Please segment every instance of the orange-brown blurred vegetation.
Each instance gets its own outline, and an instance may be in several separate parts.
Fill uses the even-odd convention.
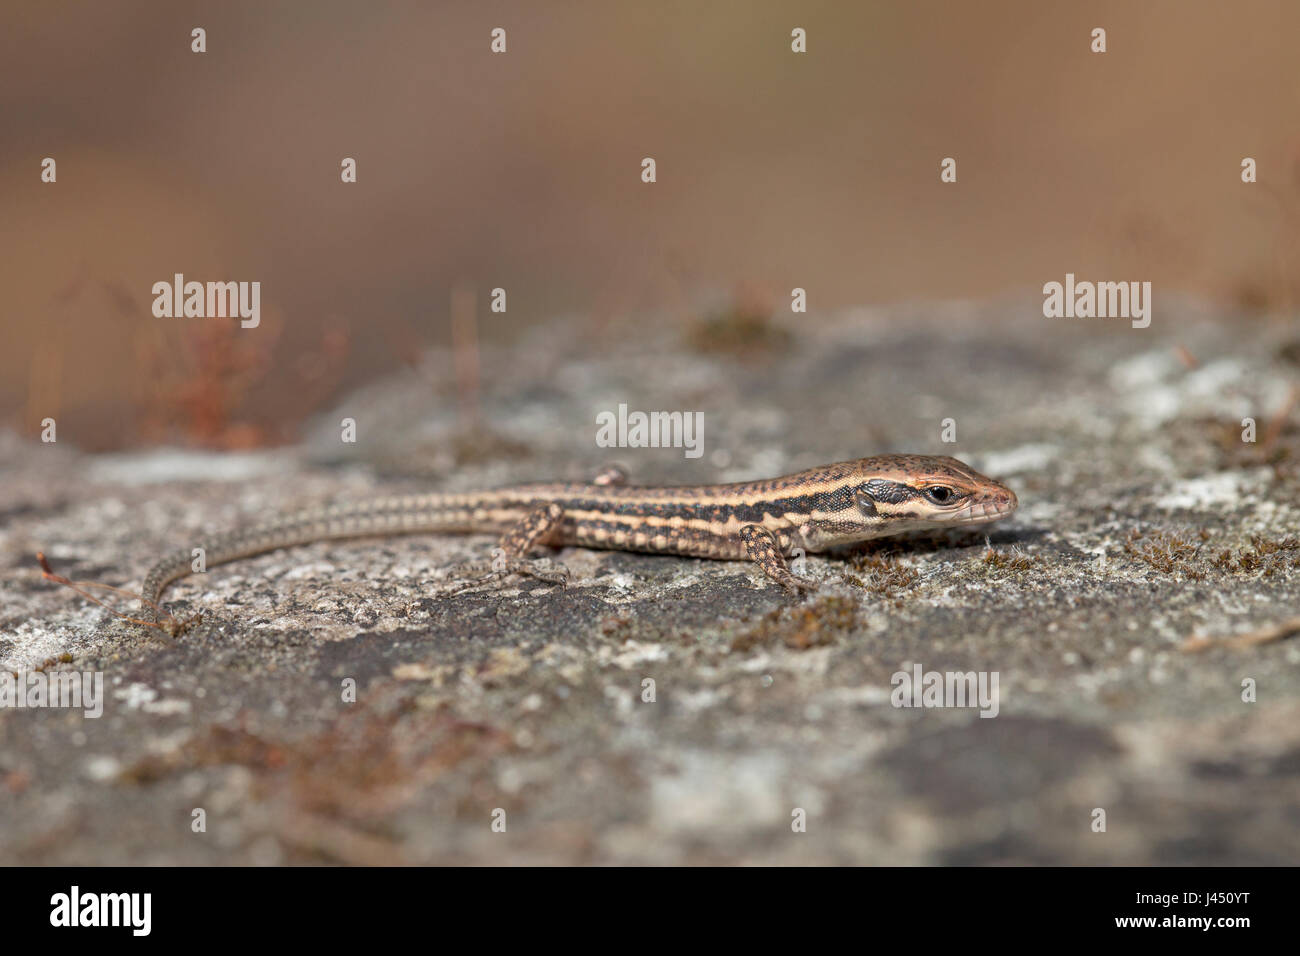
[[[1300,257],[1300,2],[1278,0],[767,2],[259,2],[9,3],[0,12],[0,242],[5,347],[0,352],[0,423],[33,435],[46,414],[83,448],[177,440],[226,447],[280,441],[333,394],[407,360],[411,347],[448,340],[452,287],[476,288],[482,338],[575,311],[602,323],[633,311],[678,323],[706,293],[739,289],[780,304],[793,286],[808,288],[812,314],[847,304],[1033,293],[1064,274],[1145,281],[1283,315],[1296,306]],[[180,271],[192,279],[261,281],[262,327],[241,332],[233,320],[153,318],[151,285]],[[488,289],[508,288],[509,313],[485,319]],[[489,53],[489,30],[507,28],[508,54]],[[1260,183],[1240,182],[1242,157],[1258,160]],[[339,182],[342,157],[358,159],[358,183]],[[1109,52],[1089,52],[1089,31],[1107,28]],[[808,54],[790,53],[792,27],[808,30]],[[939,183],[939,162],[957,158],[958,183]],[[44,156],[58,160],[58,184],[39,182]],[[657,159],[658,183],[640,183],[640,159]],[[192,27],[207,29],[208,53],[189,52]]]

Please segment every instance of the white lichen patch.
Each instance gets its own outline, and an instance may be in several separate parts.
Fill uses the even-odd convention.
[[[287,473],[294,469],[294,456],[281,450],[250,452],[210,452],[176,449],[165,449],[156,451],[97,456],[91,460],[87,472],[92,479],[100,482],[127,485],[152,484],[180,481],[242,481]]]
[[[1042,471],[1061,458],[1059,446],[1048,443],[1028,443],[1008,449],[988,453],[976,457],[972,463],[983,472],[992,476],[1003,476]]]
[[[1262,488],[1267,480],[1267,469],[1257,469],[1252,471],[1233,470],[1217,472],[1174,482],[1161,489],[1154,499],[1156,506],[1165,510],[1198,510],[1234,508],[1245,504],[1250,496]]]
[[[634,670],[645,664],[668,660],[671,656],[667,648],[661,644],[647,644],[630,640],[621,647],[621,652],[609,658],[609,662],[618,667],[625,670]]]
[[[1157,427],[1178,418],[1237,418],[1260,414],[1260,410],[1278,407],[1285,395],[1288,385],[1275,376],[1270,379],[1260,367],[1238,358],[1221,358],[1189,371],[1169,349],[1142,353],[1116,365],[1109,376],[1109,384],[1117,391],[1122,408],[1143,427]]]
[[[677,755],[673,761],[680,770],[676,775],[659,775],[651,779],[649,808],[651,826],[660,833],[734,831],[747,829],[760,820],[767,821],[787,817],[789,801],[782,799],[780,782],[789,778],[789,769],[778,755],[760,753],[741,757],[721,752],[686,751]]]

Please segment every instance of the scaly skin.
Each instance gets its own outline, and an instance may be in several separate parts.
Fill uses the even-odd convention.
[[[1011,515],[1019,504],[1012,490],[949,456],[887,455],[830,464],[775,479],[721,485],[646,487],[626,485],[622,473],[611,469],[591,483],[531,484],[484,492],[396,496],[304,510],[240,530],[198,540],[208,567],[274,550],[317,541],[414,533],[500,533],[504,558],[496,563],[495,574],[522,573],[557,581],[567,580],[567,574],[535,570],[524,559],[536,546],[573,546],[756,562],[773,581],[796,593],[816,586],[792,573],[785,560],[796,548],[810,553],[904,532],[986,524]],[[143,591],[157,621],[161,597],[168,584],[191,573],[191,552],[187,550],[160,561],[147,575]]]

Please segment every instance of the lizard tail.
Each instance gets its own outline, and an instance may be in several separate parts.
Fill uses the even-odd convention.
[[[164,614],[160,601],[166,588],[175,581],[213,566],[264,553],[318,541],[413,533],[462,532],[480,530],[470,496],[450,494],[424,494],[387,497],[304,510],[240,530],[199,539],[190,551],[178,551],[157,562],[145,577],[142,594],[150,621],[160,623]]]

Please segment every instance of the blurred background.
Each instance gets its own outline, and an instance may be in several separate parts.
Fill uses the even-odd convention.
[[[380,2],[92,2],[0,3],[0,667],[64,664],[109,672],[117,690],[103,722],[41,708],[0,715],[0,863],[877,863],[1292,864],[1300,857],[1300,641],[1290,639],[1300,598],[1300,3],[1295,0],[1058,0]],[[752,479],[886,450],[954,454],[1017,490],[1018,516],[982,533],[876,543],[810,564],[824,592],[794,603],[741,564],[569,549],[559,555],[581,588],[449,590],[460,563],[485,555],[488,542],[434,534],[286,549],[176,584],[166,602],[203,622],[170,646],[42,576],[37,551],[68,579],[136,591],[161,553],[306,503],[590,476],[613,460],[650,485]],[[893,674],[911,669],[1001,674],[1001,717],[888,706]],[[1065,278],[1153,283],[1153,323],[1043,318],[1043,287]],[[601,448],[594,415],[627,407],[701,412],[706,450]],[[261,322],[153,316],[154,283],[186,279],[261,283]],[[196,800],[213,810],[212,840],[190,830]],[[509,844],[486,826],[494,807],[511,808]],[[790,807],[807,808],[814,825],[792,841]],[[365,691],[341,710],[335,688],[347,676]],[[1096,807],[1113,814],[1108,838],[1090,829]],[[644,676],[657,680],[662,701],[641,707]],[[791,314],[793,287],[807,289],[809,312]],[[1258,162],[1258,183],[1241,182],[1242,157]],[[489,52],[494,27],[507,30],[507,53]],[[356,158],[358,182],[339,181],[343,158]],[[957,183],[939,181],[944,157],[957,160]],[[807,54],[790,51],[793,28],[807,30]],[[1089,52],[1095,27],[1107,30],[1107,53]],[[642,158],[657,160],[657,183],[641,182]],[[57,160],[57,183],[41,182],[43,158]],[[53,416],[58,443],[36,439]]]
[[[347,390],[413,361],[422,349],[450,341],[453,289],[476,291],[477,336],[498,343],[560,315],[590,322],[592,347],[629,316],[663,324],[665,336],[688,336],[711,308],[759,317],[787,307],[792,286],[808,289],[811,322],[844,305],[1029,296],[1071,271],[1083,278],[1153,281],[1157,296],[1178,290],[1278,323],[1294,312],[1300,250],[1300,95],[1295,50],[1300,4],[1287,0],[1050,3],[830,2],[10,3],[0,13],[0,270],[5,296],[0,372],[0,425],[34,436],[43,417],[57,417],[60,438],[90,450],[169,442],[226,449],[293,441],[307,417]],[[262,326],[242,331],[233,320],[154,318],[151,285],[180,272],[193,279],[261,281]],[[507,288],[509,312],[489,313],[488,291]],[[648,155],[658,162],[658,183],[642,184],[639,163]],[[1242,157],[1258,160],[1259,184],[1240,182]],[[358,183],[340,183],[341,158],[357,158]],[[508,53],[489,53],[490,30],[507,29]],[[1108,53],[1090,53],[1090,30],[1107,29]],[[940,184],[939,163],[956,158],[958,183]],[[57,159],[57,185],[39,181],[44,156]],[[790,52],[792,28],[807,29],[808,53]],[[207,53],[191,53],[191,29],[207,30]]]

